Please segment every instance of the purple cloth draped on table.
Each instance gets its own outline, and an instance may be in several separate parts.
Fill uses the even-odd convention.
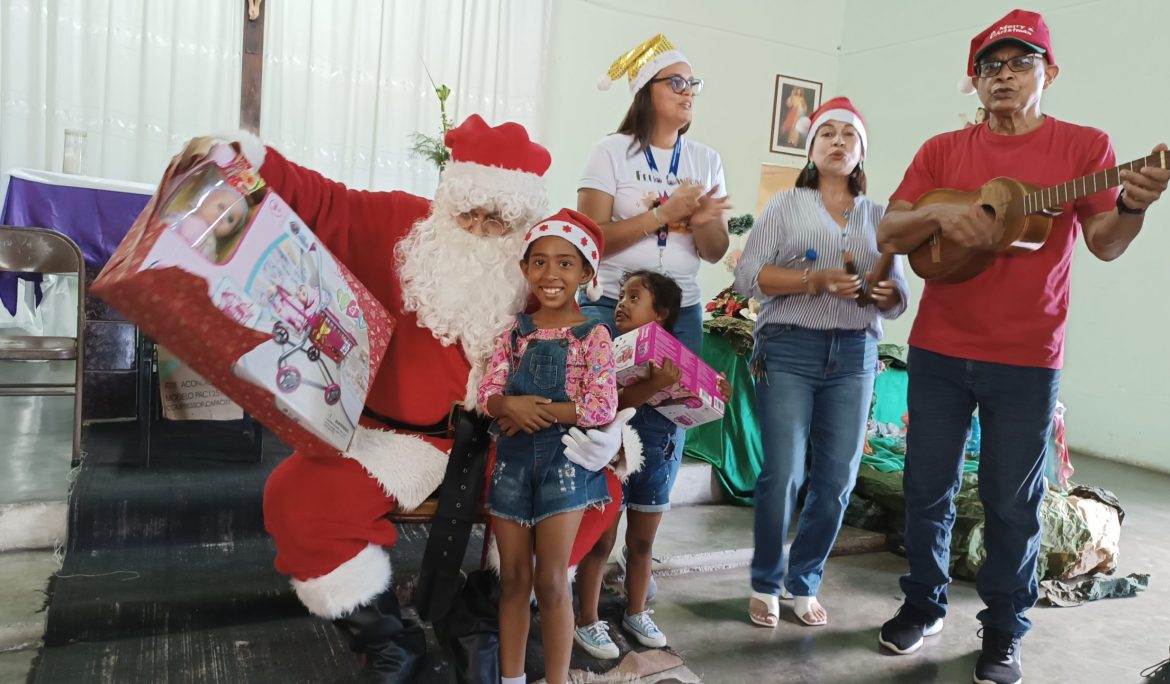
[[[150,195],[94,188],[71,187],[27,180],[13,176],[10,180],[0,224],[12,226],[49,228],[67,235],[79,245],[88,269],[98,270],[104,266],[150,199]],[[10,314],[15,315],[17,291],[16,273],[0,273],[0,300]],[[37,283],[36,302],[40,302],[39,275],[22,276]]]

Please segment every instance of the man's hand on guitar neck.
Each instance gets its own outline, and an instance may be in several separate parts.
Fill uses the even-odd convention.
[[[1087,247],[1092,254],[1103,261],[1111,261],[1121,256],[1139,233],[1143,225],[1145,209],[1160,198],[1170,180],[1170,170],[1145,165],[1138,171],[1121,170],[1120,175],[1124,194],[1119,200],[1126,207],[1139,213],[1122,213],[1118,210],[1104,212],[1091,217],[1083,223],[1082,230]],[[1153,153],[1165,152],[1167,160],[1170,160],[1170,152],[1165,144],[1159,144],[1154,148]]]
[[[1126,207],[1138,211],[1143,211],[1154,202],[1158,200],[1167,187],[1170,176],[1170,170],[1163,168],[1148,166],[1144,166],[1140,171],[1120,170],[1120,177],[1123,182],[1122,186],[1124,194],[1122,201]],[[1153,153],[1166,152],[1166,157],[1170,159],[1167,145],[1163,143],[1158,145],[1153,149]]]

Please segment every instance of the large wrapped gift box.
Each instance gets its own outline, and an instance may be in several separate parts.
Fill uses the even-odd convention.
[[[188,171],[180,174],[171,166],[155,194],[92,286],[93,291],[294,448],[346,450],[353,436],[370,386],[393,331],[393,321],[377,301],[325,247],[232,146],[218,145]]]

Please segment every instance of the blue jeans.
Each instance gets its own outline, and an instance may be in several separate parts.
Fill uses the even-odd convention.
[[[493,431],[497,436],[496,459],[486,505],[492,515],[528,526],[537,524],[548,517],[610,501],[605,474],[577,467],[565,457],[565,446],[561,441],[567,430],[563,424],[555,424],[531,434],[522,431],[510,437],[498,433],[498,424],[493,424]],[[554,401],[569,401],[566,386],[567,377],[568,339],[530,339],[520,360],[513,360],[505,390],[508,396],[541,396]],[[517,349],[520,338],[532,336],[538,329],[529,315],[521,313],[510,333],[512,349]],[[592,320],[570,329],[570,336],[583,340],[598,324]]]
[[[911,347],[909,361],[907,454],[904,481],[906,504],[905,543],[910,572],[899,580],[908,602],[936,617],[946,616],[951,534],[956,515],[953,499],[960,487],[965,437],[974,410],[978,406],[982,433],[979,472],[979,493],[985,515],[985,562],[977,573],[976,588],[986,607],[977,616],[983,625],[1020,636],[1032,627],[1024,613],[1036,603],[1038,592],[1036,573],[1041,531],[1039,511],[1046,490],[1045,459],[1059,384],[1059,370],[1014,366],[951,357]]]
[[[752,590],[778,596],[782,579],[793,596],[816,596],[822,579],[825,563],[839,530],[859,466],[877,364],[877,340],[862,330],[814,330],[788,325],[769,325],[758,332],[752,367],[757,378],[756,391],[764,459],[754,492],[754,552],[751,569]],[[807,476],[808,489],[785,571],[784,546],[800,488]],[[812,452],[811,466],[806,474],[807,451],[811,438]]]
[[[682,307],[672,333],[684,346],[698,356],[701,352],[703,331],[702,324],[703,313],[701,303],[689,306]],[[615,299],[603,296],[597,302],[590,302],[583,297],[578,299],[581,310],[584,315],[605,325],[615,337],[619,334],[614,321],[614,316],[617,303]],[[685,429],[676,426],[673,460],[676,464],[680,464],[685,442]],[[670,474],[667,492],[672,488],[679,469],[675,467]],[[631,422],[645,442],[647,436],[654,440],[655,435],[643,436],[636,423]],[[666,419],[662,418],[663,423],[675,425]],[[656,417],[662,416],[655,411]]]
[[[521,432],[511,437],[498,437],[497,455],[487,499],[487,508],[493,516],[513,521],[525,526],[533,526],[550,517],[611,502],[604,472],[587,471],[568,460],[561,440],[567,432],[567,427],[558,424],[532,434]]]
[[[664,512],[670,509],[670,493],[678,474],[680,464],[677,446],[680,429],[651,406],[641,406],[629,424],[638,434],[642,442],[644,462],[640,470],[631,474],[623,487],[623,502],[625,507],[642,512]]]

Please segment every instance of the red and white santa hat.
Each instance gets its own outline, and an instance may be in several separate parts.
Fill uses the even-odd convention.
[[[1048,64],[1056,64],[1052,53],[1050,32],[1042,16],[1038,13],[1016,8],[971,39],[967,63],[966,76],[959,82],[959,89],[962,94],[969,95],[976,92],[972,79],[976,75],[975,65],[980,57],[989,50],[1002,42],[1009,41],[1020,44],[1034,52],[1044,55]]]
[[[523,195],[535,202],[544,202],[547,195],[542,177],[551,164],[551,156],[543,146],[531,141],[525,128],[520,124],[509,122],[491,128],[478,114],[472,114],[458,127],[447,132],[443,141],[451,153],[451,159],[444,168],[441,181],[466,181],[479,192],[489,197],[500,195]]]
[[[593,277],[586,287],[586,294],[590,301],[597,301],[603,293],[598,276],[599,266],[604,247],[603,231],[587,216],[572,209],[564,208],[554,215],[540,221],[524,235],[524,252],[534,242],[541,237],[554,236],[560,237],[573,244],[592,267]]]
[[[830,121],[835,121],[847,123],[853,126],[861,141],[863,158],[868,148],[865,124],[859,112],[847,97],[835,97],[825,102],[809,117],[805,117],[799,120],[796,125],[797,130],[806,136],[806,156],[810,155],[816,132],[821,126]]]

